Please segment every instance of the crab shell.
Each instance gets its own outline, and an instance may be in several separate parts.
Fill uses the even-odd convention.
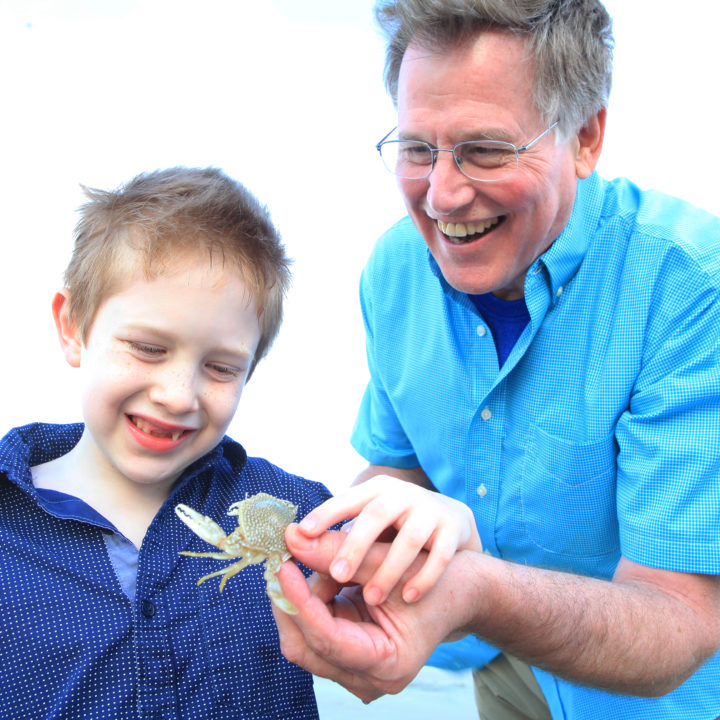
[[[227,515],[238,515],[238,526],[228,537],[228,547],[234,547],[237,543],[242,548],[258,550],[268,555],[280,556],[282,562],[291,556],[286,547],[284,536],[285,528],[294,521],[299,507],[286,500],[277,498],[269,494],[262,492],[230,505]]]

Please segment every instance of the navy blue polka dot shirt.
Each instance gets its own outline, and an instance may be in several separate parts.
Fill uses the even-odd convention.
[[[261,490],[298,504],[298,519],[331,495],[322,485],[286,473],[263,459],[248,458],[241,446],[229,439],[187,469],[149,527],[139,552],[128,550],[128,541],[104,518],[75,498],[37,490],[32,484],[30,468],[67,453],[79,440],[83,426],[32,424],[9,432],[0,444],[0,716],[28,720],[167,720],[310,719],[318,717],[310,674],[282,658],[261,565],[250,566],[229,581],[221,595],[215,578],[197,586],[197,578],[220,567],[216,559],[180,556],[180,550],[205,551],[211,549],[174,515],[175,504],[182,502],[217,520],[229,534],[236,525],[236,518],[226,515],[228,506]]]

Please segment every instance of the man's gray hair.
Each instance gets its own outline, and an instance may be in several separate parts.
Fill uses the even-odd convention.
[[[607,104],[611,87],[613,40],[611,19],[599,0],[378,0],[375,9],[376,20],[388,39],[385,68],[385,84],[393,100],[397,104],[398,78],[403,55],[411,42],[426,49],[444,51],[486,30],[503,30],[527,37],[530,50],[535,60],[534,98],[547,126],[558,120],[561,133],[566,136],[576,132],[591,117]]]

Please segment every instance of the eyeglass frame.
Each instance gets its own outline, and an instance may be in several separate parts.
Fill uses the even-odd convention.
[[[382,160],[382,145],[389,143],[412,142],[422,143],[430,149],[431,159],[428,172],[420,177],[405,177],[389,169],[383,159],[383,165],[395,176],[410,180],[423,180],[429,177],[435,166],[439,152],[451,152],[457,169],[469,179],[478,182],[496,182],[504,180],[513,175],[519,166],[519,154],[531,148],[552,130],[560,124],[556,121],[533,139],[519,148],[510,142],[489,139],[485,142],[492,142],[512,147],[516,156],[516,165],[512,173],[504,177],[493,179],[487,179],[473,178],[464,171],[455,151],[458,146],[465,144],[479,141],[463,141],[456,143],[450,148],[435,148],[427,142],[420,140],[416,141],[406,140],[386,140],[390,135],[397,130],[397,125],[376,144],[376,148]]]

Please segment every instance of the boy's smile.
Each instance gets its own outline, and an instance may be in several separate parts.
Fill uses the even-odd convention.
[[[162,451],[173,449],[178,446],[188,438],[195,429],[160,422],[137,415],[127,417],[129,431],[133,433],[138,443],[151,450]]]
[[[255,301],[233,264],[210,263],[207,256],[189,256],[173,261],[161,275],[147,280],[141,271],[130,272],[128,281],[99,306],[84,346],[75,336],[75,344],[66,349],[67,360],[82,371],[84,429],[85,433],[73,452],[84,468],[91,468],[96,479],[160,486],[167,492],[185,468],[219,444],[235,412],[261,334]]]

